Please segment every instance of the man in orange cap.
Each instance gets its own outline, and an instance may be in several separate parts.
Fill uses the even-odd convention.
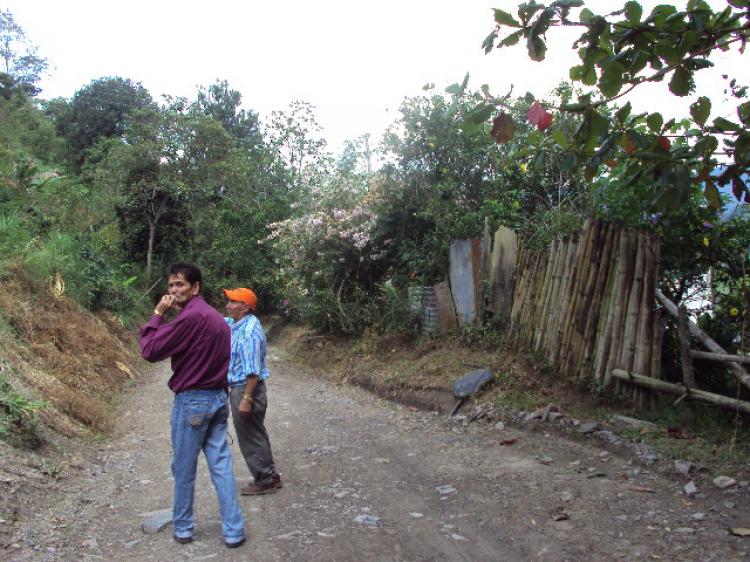
[[[270,374],[265,362],[266,350],[266,338],[262,327],[258,319],[254,314],[257,304],[257,295],[249,288],[238,288],[224,291],[228,299],[226,306],[228,318],[224,318],[231,328],[231,355],[227,378],[231,389],[230,400],[233,421],[241,453],[254,479],[253,483],[241,489],[240,493],[244,495],[257,495],[277,492],[283,485],[275,467],[269,438],[264,423],[267,401],[265,381]]]

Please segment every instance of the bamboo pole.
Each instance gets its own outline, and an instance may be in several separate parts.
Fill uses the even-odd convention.
[[[581,285],[585,283],[587,268],[587,257],[594,233],[592,223],[587,221],[575,255],[571,280],[566,296],[562,329],[562,335],[557,362],[561,371],[566,372],[567,359],[573,348],[576,313],[576,306],[579,299]]]
[[[600,254],[597,257],[597,275],[593,292],[592,298],[588,306],[590,312],[586,316],[584,328],[584,335],[589,343],[589,347],[586,354],[591,353],[596,339],[596,330],[599,325],[599,319],[602,315],[604,300],[604,289],[608,280],[610,271],[612,246],[615,238],[615,230],[614,226],[610,224],[605,224],[604,241]]]
[[[645,260],[645,251],[643,245],[643,233],[635,233],[635,260],[632,280],[632,284],[627,305],[627,312],[625,318],[625,324],[624,335],[621,348],[622,351],[620,359],[621,364],[626,371],[632,371],[635,357],[637,329],[639,325],[641,302],[643,287],[643,280]]]
[[[614,315],[613,319],[611,347],[612,351],[607,359],[606,367],[604,373],[604,386],[607,387],[611,384],[611,372],[616,367],[619,356],[618,351],[622,343],[621,339],[623,326],[623,301],[627,302],[629,289],[628,282],[629,260],[632,238],[631,232],[627,229],[623,229],[620,234],[620,243],[617,264],[617,292],[613,293],[614,305]]]
[[[557,321],[560,311],[560,295],[564,282],[565,270],[567,266],[567,256],[570,249],[570,245],[568,240],[561,240],[557,248],[558,255],[556,260],[552,286],[549,299],[549,310],[546,334],[543,341],[543,348],[547,357],[552,356],[552,350],[558,334],[557,329]]]
[[[630,373],[621,369],[614,369],[611,377],[621,380],[640,385],[656,390],[684,396],[686,393],[686,388],[682,385],[670,383],[657,379],[634,373]],[[690,397],[699,400],[724,407],[736,411],[740,411],[746,414],[750,414],[750,403],[697,389],[690,389]]]
[[[578,247],[578,239],[571,239],[568,243],[565,262],[565,267],[564,271],[558,299],[558,306],[554,309],[555,315],[554,330],[555,338],[553,341],[548,358],[552,364],[557,364],[557,360],[560,352],[563,339],[565,323],[565,312],[567,309],[570,287],[573,281],[574,271],[575,267],[574,262]]]
[[[608,278],[604,289],[606,302],[603,312],[604,316],[597,334],[597,344],[593,375],[596,381],[603,380],[606,370],[606,366],[610,355],[614,320],[615,303],[620,294],[618,282],[619,278],[618,267],[621,232],[618,228],[613,235],[611,254],[609,255]]]
[[[579,356],[582,342],[582,329],[579,330],[579,311],[589,282],[590,272],[593,268],[592,258],[602,224],[598,221],[589,222],[576,256],[576,270],[574,283],[572,287],[566,313],[566,323],[562,345],[562,351],[559,361],[561,371],[567,375],[570,373],[571,367]]]
[[[577,307],[575,324],[578,342],[574,354],[569,355],[567,369],[577,378],[583,376],[587,378],[593,365],[592,358],[595,334],[592,327],[597,325],[601,310],[601,290],[606,273],[608,263],[602,257],[606,255],[607,243],[611,241],[609,225],[597,220],[597,228],[588,258],[589,263],[587,279]]]
[[[692,320],[688,320],[688,327],[692,335],[699,339],[711,352],[722,354],[727,354],[727,352],[707,334],[696,325]],[[746,387],[750,388],[750,376],[738,363],[728,363],[728,366],[733,375]],[[657,289],[656,294],[658,300],[671,315],[678,316],[677,306],[665,296],[662,292]]]
[[[645,232],[640,235],[643,264],[643,277],[640,302],[639,303],[639,318],[635,334],[635,346],[632,371],[648,375],[652,366],[651,356],[653,348],[653,316],[655,307],[654,294],[656,283],[657,264],[656,243],[655,237]],[[644,389],[636,389],[634,393],[637,404],[644,408],[655,405],[649,393]]]
[[[548,258],[548,263],[543,284],[540,307],[540,314],[543,319],[548,318],[551,299],[550,297],[554,281],[555,268],[559,259],[559,239],[554,239],[550,246],[550,252]],[[548,328],[548,323],[544,322],[537,331],[534,341],[534,349],[540,349]]]

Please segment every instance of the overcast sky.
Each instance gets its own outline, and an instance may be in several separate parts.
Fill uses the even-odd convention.
[[[68,97],[91,80],[104,76],[119,76],[141,82],[157,100],[163,94],[194,98],[198,87],[222,78],[242,93],[244,107],[259,112],[262,118],[298,98],[312,103],[331,147],[338,150],[344,140],[369,132],[377,140],[387,125],[397,118],[399,104],[405,96],[419,95],[425,83],[434,83],[440,91],[470,72],[472,89],[486,82],[494,93],[503,94],[514,84],[514,95],[530,91],[542,96],[567,76],[568,68],[577,61],[570,45],[577,34],[550,32],[551,44],[546,62],[530,62],[523,47],[497,50],[486,56],[479,45],[493,27],[492,7],[499,7],[515,13],[516,0],[320,0],[206,1],[182,0],[0,0],[0,9],[9,9],[51,65],[50,75],[42,82],[43,98]],[[722,98],[720,73],[728,70],[749,83],[750,64],[733,62],[699,81],[699,92]],[[636,108],[674,111],[676,100],[663,85],[632,100]],[[623,2],[608,0],[587,2],[598,13],[619,8]]]

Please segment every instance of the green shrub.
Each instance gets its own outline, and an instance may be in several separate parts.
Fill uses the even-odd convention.
[[[0,212],[0,261],[0,268],[4,267],[9,259],[22,254],[31,240],[31,236],[20,214],[14,210]]]
[[[382,334],[403,334],[411,331],[416,327],[411,320],[410,308],[407,291],[404,287],[400,287],[391,280],[378,284],[377,295],[374,301],[374,309],[371,314],[373,327]]]
[[[35,432],[37,422],[36,411],[46,406],[44,402],[30,400],[17,392],[11,387],[4,375],[0,373],[0,438],[14,445],[32,446],[38,443],[38,438]]]

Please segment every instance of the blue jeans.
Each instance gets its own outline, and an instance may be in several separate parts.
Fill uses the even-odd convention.
[[[236,485],[233,472],[231,451],[227,442],[228,400],[225,390],[187,390],[175,395],[171,417],[171,435],[173,452],[172,471],[174,478],[173,525],[175,535],[179,537],[192,537],[194,525],[193,502],[198,456],[203,450],[219,502],[224,540],[231,543],[241,540],[245,537],[243,516],[238,501]]]

